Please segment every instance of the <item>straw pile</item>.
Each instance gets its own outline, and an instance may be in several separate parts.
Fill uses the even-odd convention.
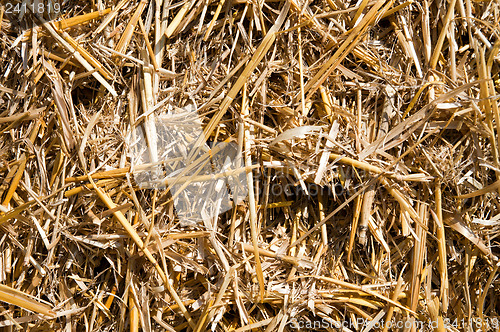
[[[497,330],[500,288],[498,277],[500,214],[500,128],[499,97],[500,2],[471,0],[427,1],[381,0],[352,2],[337,0],[174,1],[102,0],[90,2],[71,0],[42,3],[42,11],[14,12],[19,0],[5,0],[0,10],[0,230],[0,325],[28,330],[129,331],[236,331],[351,330],[436,330],[440,331]],[[215,165],[217,142],[227,142],[243,157],[236,163]],[[168,124],[193,126],[180,132],[183,142],[172,139]],[[245,196],[240,200],[225,178],[236,178]],[[204,194],[182,195],[195,182]],[[132,149],[137,140],[144,143],[141,151]],[[209,213],[200,209],[211,204]]]

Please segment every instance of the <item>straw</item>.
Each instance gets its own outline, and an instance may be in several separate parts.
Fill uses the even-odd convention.
[[[14,13],[8,1],[0,4],[0,316],[0,328],[33,331],[307,331],[312,330],[391,331],[400,326],[409,331],[431,330],[442,331],[494,330],[499,308],[500,204],[500,42],[498,1],[323,0],[193,1],[108,0],[89,1],[42,1],[46,10]]]

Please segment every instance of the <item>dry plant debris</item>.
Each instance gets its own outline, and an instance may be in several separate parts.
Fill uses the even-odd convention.
[[[53,331],[288,331],[301,330],[388,331],[402,326],[407,331],[498,331],[500,284],[499,276],[500,192],[500,0],[357,0],[231,0],[157,0],[39,1],[42,10],[33,10],[29,1],[2,0],[0,10],[0,326],[14,330]],[[217,142],[232,144],[243,158],[236,164],[207,173],[219,152]],[[246,198],[237,201],[234,188],[225,194],[202,181],[217,180],[242,174]],[[149,158],[145,164],[135,164],[129,134],[140,128]],[[201,213],[201,219],[185,219],[184,211],[204,205],[216,196],[215,214]],[[167,137],[173,133],[160,127],[174,123],[194,127],[182,132],[182,142]],[[154,180],[167,171],[171,176],[146,187],[135,176],[141,172]],[[203,191],[204,195],[181,196],[188,187]],[[161,153],[176,150],[178,158]]]

